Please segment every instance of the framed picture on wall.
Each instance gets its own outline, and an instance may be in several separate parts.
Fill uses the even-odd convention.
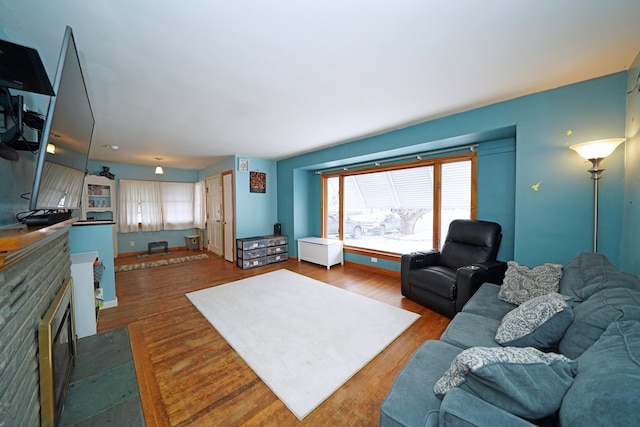
[[[249,170],[249,161],[248,159],[240,158],[238,161],[238,171],[244,172],[248,172]]]
[[[258,172],[252,171],[250,174],[249,186],[250,185],[249,191],[253,193],[266,193],[266,173],[262,172]]]

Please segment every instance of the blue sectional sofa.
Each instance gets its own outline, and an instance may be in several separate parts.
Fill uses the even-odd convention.
[[[553,357],[552,362],[542,363],[536,361],[523,363],[509,359],[477,362],[478,351],[501,353],[514,347],[509,341],[504,347],[495,340],[507,314],[534,302],[517,304],[505,302],[499,285],[485,283],[454,318],[439,340],[429,340],[420,347],[398,375],[380,410],[380,426],[529,426],[534,425],[591,426],[639,425],[640,419],[640,281],[637,277],[620,271],[600,254],[582,253],[562,267],[562,275],[555,292],[556,300],[567,305],[562,311],[564,321],[556,314],[545,324],[558,336],[550,341],[547,335],[531,337],[546,328],[540,326],[528,335],[516,351],[535,352],[536,357]],[[455,377],[458,383],[443,394],[436,395],[440,385]]]

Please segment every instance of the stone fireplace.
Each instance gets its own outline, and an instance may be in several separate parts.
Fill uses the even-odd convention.
[[[61,224],[47,229],[21,233],[0,233],[0,341],[0,419],[7,425],[37,426],[41,424],[40,383],[38,330],[40,322],[54,302],[58,294],[70,277],[69,224]]]

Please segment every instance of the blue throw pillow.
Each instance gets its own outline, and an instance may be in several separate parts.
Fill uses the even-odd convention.
[[[573,385],[565,395],[559,414],[561,425],[582,426],[628,426],[637,425],[640,418],[640,321],[616,321],[609,325],[598,341],[594,344],[578,358],[578,371]]]
[[[514,304],[518,305],[535,297],[558,291],[559,283],[562,276],[562,266],[558,264],[546,264],[531,268],[521,265],[514,261],[508,261],[504,279],[498,295],[498,299]]]
[[[495,339],[500,345],[522,347],[534,347],[540,349],[549,348],[560,340],[573,320],[573,312],[567,301],[567,297],[556,293],[549,293],[532,299],[523,303],[518,307],[506,314],[496,332]]]
[[[454,387],[458,387],[512,414],[529,419],[536,419],[544,417],[557,411],[567,390],[571,387],[576,369],[576,363],[562,355],[551,353],[544,353],[531,347],[524,348],[512,347],[473,347],[463,351],[455,357],[450,367],[435,384],[433,390],[437,397],[441,398]]]

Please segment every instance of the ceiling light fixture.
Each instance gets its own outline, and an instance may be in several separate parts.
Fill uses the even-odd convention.
[[[55,144],[51,143],[48,143],[46,148],[46,152],[53,155],[55,154],[56,148]]]
[[[594,219],[593,238],[593,253],[597,252],[598,218],[598,182],[602,175],[604,169],[600,167],[600,162],[614,151],[618,145],[625,141],[625,138],[614,138],[610,139],[598,140],[572,145],[569,148],[577,152],[583,158],[592,163],[592,168],[587,171],[591,173],[591,178],[594,183],[594,198],[593,215]]]
[[[119,146],[118,145],[114,145],[106,144],[108,145],[103,145],[103,147],[108,148],[115,151],[119,149]]]
[[[158,175],[164,174],[163,167],[158,164],[155,169],[155,174]],[[163,159],[159,157],[154,158],[158,161],[160,161]]]

